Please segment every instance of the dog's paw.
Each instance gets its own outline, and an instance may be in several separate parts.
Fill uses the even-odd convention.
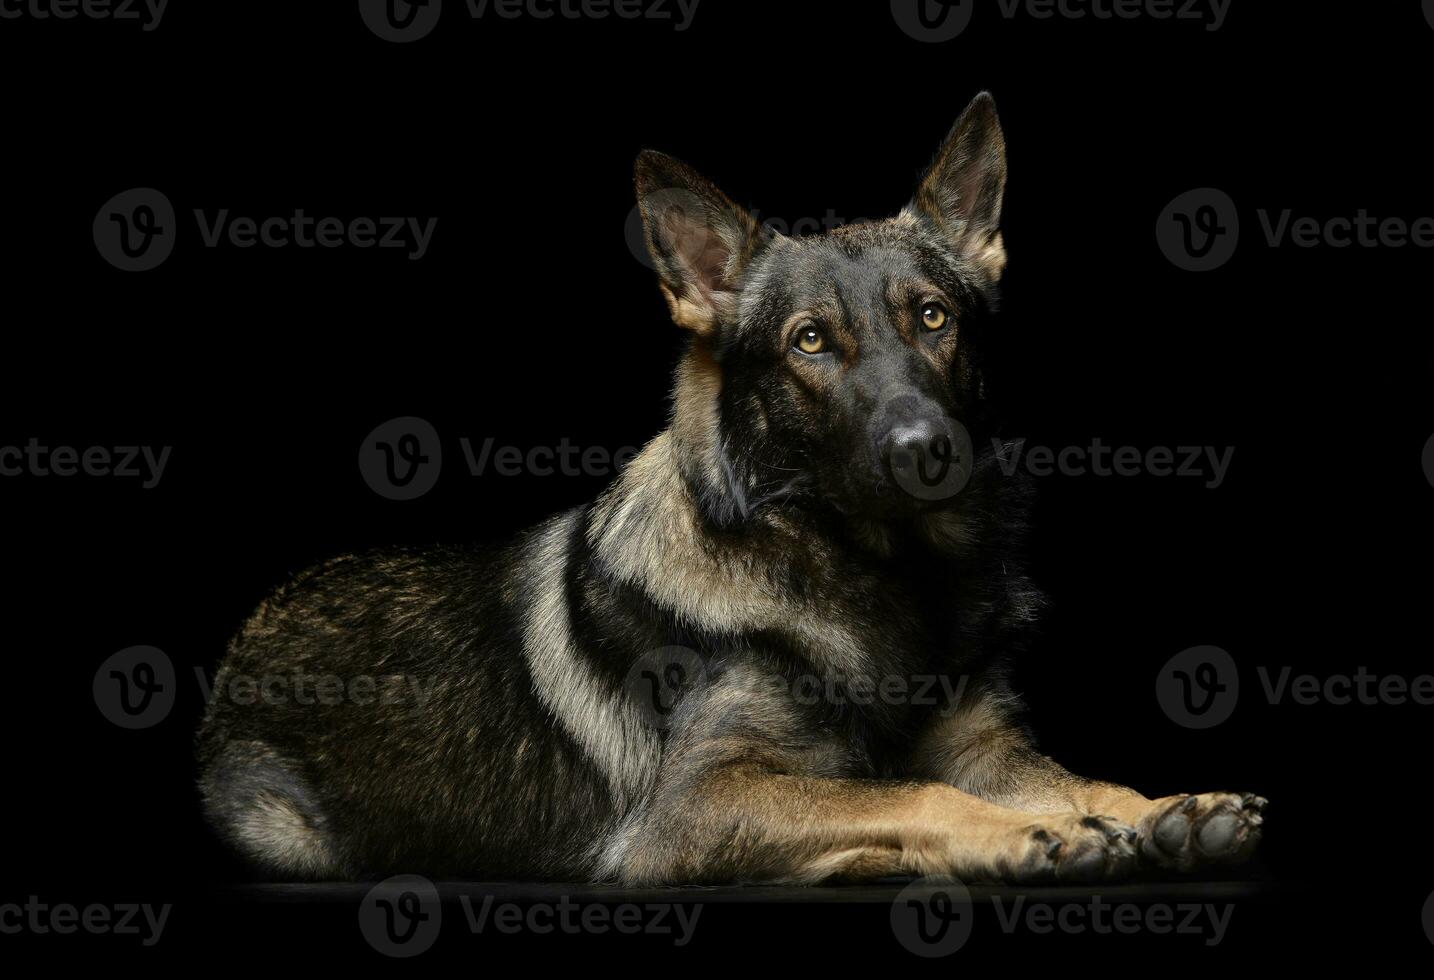
[[[1176,796],[1159,800],[1139,824],[1139,850],[1143,860],[1158,867],[1184,871],[1210,865],[1239,863],[1252,856],[1260,837],[1266,800],[1252,794],[1209,793],[1191,796]]]
[[[1029,881],[1096,882],[1128,877],[1136,867],[1138,830],[1111,817],[1072,813],[1051,815],[1021,829],[1020,853],[1013,870],[1015,879]]]

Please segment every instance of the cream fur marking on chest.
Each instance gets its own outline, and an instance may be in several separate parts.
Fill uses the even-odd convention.
[[[538,531],[523,558],[524,572],[517,584],[533,598],[526,610],[524,622],[524,652],[539,699],[607,776],[612,787],[624,802],[641,797],[655,777],[661,751],[658,736],[620,689],[615,691],[591,670],[572,641],[565,575],[570,537],[580,514],[572,512],[556,518]]]

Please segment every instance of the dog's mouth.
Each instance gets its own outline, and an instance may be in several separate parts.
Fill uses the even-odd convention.
[[[812,507],[830,510],[842,518],[861,521],[901,522],[959,508],[974,466],[969,443],[945,445],[929,455],[883,462],[860,457],[830,460],[825,466],[782,469],[749,486],[745,502],[749,510],[764,508]]]
[[[844,488],[825,497],[825,502],[844,518],[866,521],[897,522],[920,518],[935,513],[956,509],[960,503],[961,495],[939,479],[931,480],[929,473],[927,482],[918,477],[897,479],[892,475],[870,480],[859,486]]]

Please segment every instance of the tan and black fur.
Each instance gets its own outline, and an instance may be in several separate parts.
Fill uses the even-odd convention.
[[[216,829],[269,875],[312,879],[410,873],[657,883],[811,882],[944,873],[969,879],[1112,878],[1145,864],[1180,870],[1247,857],[1259,837],[1263,799],[1223,792],[1149,800],[1132,790],[1073,776],[1034,748],[1004,672],[1041,602],[1018,568],[1025,492],[978,448],[964,488],[946,500],[925,501],[902,491],[901,473],[949,456],[959,428],[989,431],[981,358],[1006,257],[999,227],[1006,172],[1005,144],[990,96],[979,96],[961,117],[907,208],[896,218],[796,240],[771,233],[683,163],[649,152],[637,160],[637,192],[661,289],[691,344],[677,372],[672,421],[596,503],[558,516],[497,551],[460,548],[343,557],[297,577],[260,607],[232,643],[215,691],[234,678],[291,674],[398,678],[375,703],[214,698],[198,739],[202,794]],[[653,724],[630,680],[653,651],[689,650],[699,666],[683,675],[667,724]],[[939,703],[856,697],[891,678],[962,678]],[[827,694],[812,700],[791,693],[815,677]]]

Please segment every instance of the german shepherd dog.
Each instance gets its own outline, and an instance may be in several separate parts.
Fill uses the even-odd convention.
[[[201,798],[216,829],[267,876],[332,880],[406,872],[446,877],[607,881],[633,885],[858,880],[929,874],[988,881],[1111,880],[1143,866],[1183,870],[1246,858],[1258,842],[1264,799],[1223,792],[1149,799],[1134,790],[1073,775],[1035,749],[1004,668],[1041,605],[1018,563],[1025,497],[989,439],[981,354],[1006,259],[999,223],[1007,173],[1005,143],[992,98],[983,92],[962,115],[899,216],[800,238],[773,233],[685,164],[651,151],[636,160],[636,189],[648,247],[673,320],[691,334],[676,374],[671,421],[595,503],[559,515],[496,551],[454,547],[342,557],[299,575],[263,603],[231,642],[215,691],[242,677],[309,676],[332,680],[331,697],[213,697],[198,738]],[[959,492],[924,492],[940,473],[959,473]]]

